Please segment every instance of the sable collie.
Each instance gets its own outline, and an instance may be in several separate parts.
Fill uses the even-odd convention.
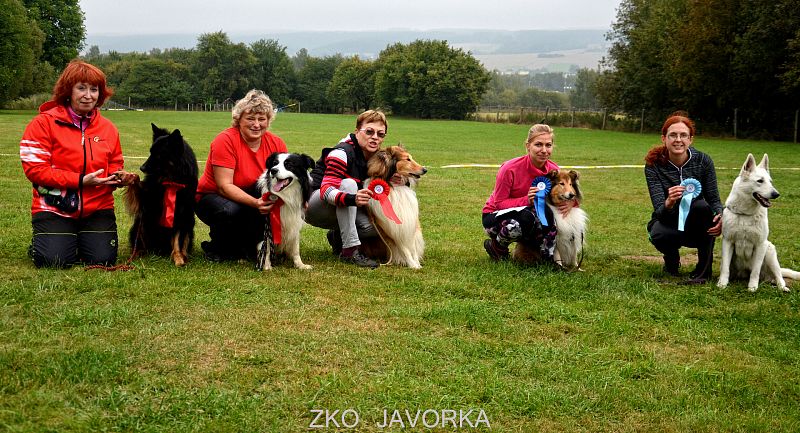
[[[775,282],[782,291],[789,292],[783,278],[800,279],[800,273],[790,269],[780,267],[775,246],[769,240],[768,209],[771,205],[771,199],[778,199],[779,193],[773,186],[768,164],[768,155],[764,154],[760,163],[756,165],[753,154],[749,154],[733,184],[732,189],[725,203],[725,209],[722,215],[722,254],[718,286],[722,288],[726,287],[731,277],[748,278],[748,289],[752,292],[757,290],[760,281]]]
[[[177,267],[186,264],[193,243],[195,222],[194,209],[198,178],[198,169],[195,154],[177,129],[171,133],[152,124],[153,141],[150,151],[150,156],[140,168],[145,175],[143,180],[130,185],[124,195],[128,210],[135,218],[129,233],[129,238],[132,250],[132,258],[147,253],[169,256]]]
[[[426,168],[416,162],[403,146],[397,145],[379,151],[368,160],[368,177],[364,187],[368,187],[373,180],[380,179],[390,185],[388,199],[400,222],[399,224],[386,216],[379,200],[370,200],[368,207],[371,219],[379,234],[381,242],[369,242],[363,246],[366,255],[379,259],[388,258],[386,264],[397,264],[416,269],[420,269],[424,250],[424,241],[419,220],[419,207],[416,195],[414,190],[419,179],[427,172]],[[398,186],[391,183],[391,179],[396,173],[403,181],[403,185]]]
[[[257,188],[261,194],[276,201],[271,212],[278,212],[279,218],[274,215],[270,216],[267,228],[271,229],[273,245],[267,242],[267,234],[265,230],[265,239],[257,244],[258,250],[256,268],[265,271],[272,269],[271,255],[283,254],[292,260],[294,267],[301,269],[311,269],[312,267],[303,263],[300,256],[300,232],[304,222],[304,210],[310,197],[311,192],[310,185],[311,181],[308,171],[316,164],[310,156],[304,154],[284,153],[276,153],[269,155],[266,164],[266,169],[259,178],[257,182]],[[280,234],[280,239],[276,239],[276,234]],[[271,226],[279,223],[279,227]]]
[[[546,202],[554,217],[557,230],[554,258],[555,263],[568,270],[579,270],[579,255],[585,245],[585,238],[588,216],[584,210],[577,206],[572,208],[566,217],[559,212],[557,206],[565,201],[574,200],[579,205],[583,198],[579,183],[579,173],[573,170],[553,170],[546,174],[552,185],[550,192],[546,198]],[[541,257],[539,252],[519,241],[514,249],[514,260],[530,263],[540,261]]]

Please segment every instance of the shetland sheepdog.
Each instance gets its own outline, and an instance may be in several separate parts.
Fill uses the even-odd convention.
[[[265,271],[270,270],[272,266],[270,256],[275,248],[274,253],[283,254],[292,260],[294,267],[300,269],[312,269],[309,265],[303,263],[300,256],[300,232],[304,222],[304,212],[311,193],[310,185],[311,181],[308,171],[314,166],[314,160],[309,156],[304,154],[282,153],[275,152],[268,157],[265,170],[257,181],[257,188],[261,194],[281,200],[282,204],[277,208],[273,207],[272,212],[279,212],[280,218],[280,243],[272,245],[265,239],[258,243],[256,268]],[[273,233],[277,228],[272,227]],[[274,217],[270,221],[277,221]],[[277,241],[273,235],[273,242]]]
[[[546,202],[554,217],[557,230],[555,242],[554,260],[556,264],[567,270],[579,270],[580,261],[578,257],[585,245],[585,239],[588,220],[588,215],[579,206],[583,198],[579,183],[579,172],[572,170],[553,170],[546,174],[552,185],[550,192],[546,198]],[[514,259],[526,263],[537,262],[541,260],[540,252],[518,241],[514,251]],[[574,200],[576,205],[564,216],[558,210],[558,205],[568,200]]]
[[[388,199],[400,222],[399,224],[386,216],[379,201],[374,199],[369,202],[368,209],[371,219],[379,234],[381,242],[366,243],[363,247],[366,255],[379,259],[388,259],[386,264],[396,264],[416,269],[420,269],[424,251],[424,241],[419,220],[419,207],[416,195],[414,190],[419,179],[427,172],[426,168],[416,162],[403,146],[397,145],[379,151],[368,160],[368,177],[364,187],[368,187],[373,180],[380,179],[390,185]],[[402,185],[394,185],[391,180],[396,174],[402,181]]]

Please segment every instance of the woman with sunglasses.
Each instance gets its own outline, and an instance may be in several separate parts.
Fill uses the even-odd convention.
[[[287,152],[286,144],[280,137],[268,131],[275,114],[271,99],[262,91],[253,89],[235,104],[232,110],[231,126],[223,131],[212,141],[205,168],[198,185],[196,215],[210,227],[210,241],[200,243],[207,259],[213,261],[255,259],[257,241],[263,237],[265,216],[272,209],[272,202],[263,200],[255,185],[259,176],[265,171],[267,157],[274,152]]]
[[[645,159],[645,175],[654,211],[647,227],[650,241],[664,256],[664,272],[674,276],[679,275],[680,260],[679,249],[683,246],[698,249],[698,264],[691,273],[689,284],[704,284],[711,276],[715,238],[721,234],[721,216],[723,208],[719,195],[714,165],[710,157],[692,147],[692,141],[695,134],[695,123],[682,112],[675,112],[667,118],[662,127],[661,144],[651,148]],[[679,207],[687,187],[683,185],[685,179],[694,179],[699,182],[700,192],[691,202],[683,231],[678,230]]]
[[[377,232],[371,223],[365,208],[372,196],[372,191],[363,188],[363,182],[367,177],[367,161],[379,150],[388,130],[388,126],[385,115],[380,111],[368,110],[357,117],[355,131],[342,138],[338,144],[332,148],[325,148],[311,173],[313,190],[306,216],[306,222],[314,226],[329,230],[327,236],[335,254],[344,262],[351,263],[364,267],[377,268],[378,262],[362,254],[359,248],[362,239],[377,236]]]

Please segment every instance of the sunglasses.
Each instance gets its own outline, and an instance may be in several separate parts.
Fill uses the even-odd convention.
[[[358,130],[361,131],[365,133],[368,137],[375,135],[380,138],[384,138],[387,132],[383,131],[377,131],[373,128],[369,128],[363,129],[364,128]]]

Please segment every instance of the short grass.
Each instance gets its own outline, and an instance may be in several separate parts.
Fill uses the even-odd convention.
[[[166,258],[144,258],[133,272],[35,270],[24,253],[30,241],[29,188],[18,159],[18,140],[33,112],[0,112],[0,256],[0,431],[306,431],[314,417],[311,410],[355,410],[361,416],[357,431],[380,431],[384,410],[470,410],[484,410],[493,430],[505,432],[640,431],[800,431],[800,298],[765,285],[753,295],[739,282],[722,291],[712,284],[694,287],[662,279],[656,251],[648,244],[644,227],[651,209],[641,169],[581,169],[587,210],[591,219],[584,273],[565,274],[489,261],[483,250],[480,210],[494,183],[495,168],[440,168],[445,165],[471,163],[496,164],[522,153],[527,126],[391,119],[387,143],[403,142],[429,170],[418,189],[427,248],[423,270],[388,267],[370,271],[339,264],[330,253],[322,230],[307,226],[303,232],[302,255],[313,271],[300,271],[281,266],[264,275],[241,263],[207,263],[197,247],[188,267],[176,270]],[[770,153],[775,182],[782,195],[771,210],[771,236],[784,266],[800,268],[800,242],[797,235],[800,181],[797,144],[718,140],[700,137],[695,145],[715,157],[723,199],[747,153]],[[148,152],[151,120],[166,128],[180,128],[203,161],[212,138],[230,122],[225,113],[108,112],[121,131],[128,169],[136,169]],[[563,165],[638,164],[658,136],[559,128],[553,160]],[[272,127],[293,150],[318,157],[321,147],[332,145],[355,125],[352,116],[280,114]],[[129,217],[118,208],[122,259],[127,259]],[[207,227],[199,223],[196,244],[207,237]]]

